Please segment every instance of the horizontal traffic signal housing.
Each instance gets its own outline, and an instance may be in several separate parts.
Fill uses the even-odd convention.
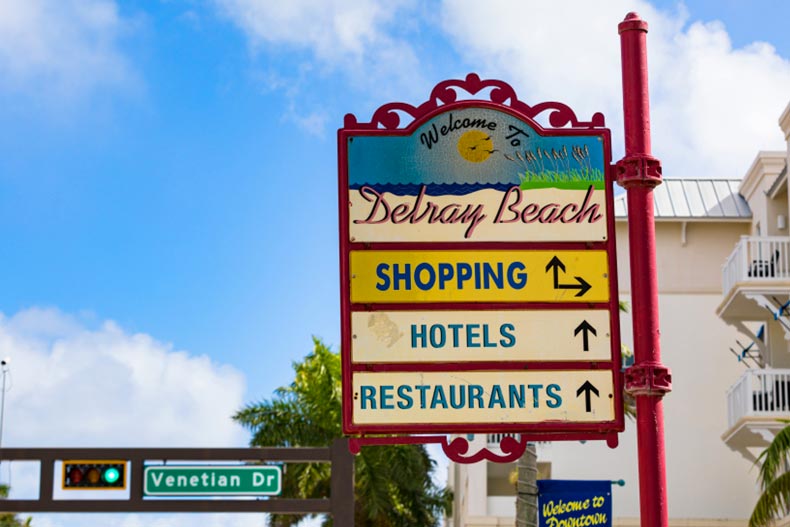
[[[63,460],[63,480],[62,489],[67,490],[121,490],[126,488],[126,460]]]

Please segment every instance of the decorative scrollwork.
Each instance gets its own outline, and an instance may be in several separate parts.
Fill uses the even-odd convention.
[[[514,462],[525,452],[528,441],[524,435],[520,435],[520,440],[505,434],[500,440],[499,447],[501,454],[493,452],[486,448],[470,455],[466,455],[469,450],[469,441],[460,435],[448,443],[447,436],[438,435],[436,436],[406,436],[349,438],[349,450],[354,454],[358,454],[362,446],[373,445],[420,444],[427,444],[436,443],[440,444],[445,454],[452,462],[467,464],[485,460],[502,463]]]
[[[448,444],[446,440],[442,442],[442,449],[450,460],[457,463],[474,463],[485,460],[502,463],[512,462],[518,459],[526,450],[527,442],[523,435],[520,440],[516,440],[513,436],[504,436],[500,441],[500,448],[502,455],[491,451],[486,447],[477,452],[471,455],[465,455],[469,449],[469,441],[463,437],[457,437]]]
[[[401,102],[394,102],[383,105],[374,112],[371,123],[359,123],[353,114],[346,114],[344,122],[344,127],[355,129],[375,129],[392,130],[403,129],[415,121],[442,106],[457,102],[462,91],[468,94],[473,98],[466,99],[489,102],[510,107],[534,121],[540,114],[547,112],[549,125],[555,128],[581,128],[588,129],[605,127],[605,119],[601,113],[595,113],[589,121],[579,121],[573,110],[566,105],[558,102],[545,102],[531,106],[519,100],[513,88],[503,81],[491,79],[483,80],[476,74],[470,73],[463,79],[453,79],[440,82],[434,87],[428,100],[419,106],[415,106]],[[488,98],[474,98],[476,96],[489,88]],[[402,123],[401,113],[412,118],[409,122]]]

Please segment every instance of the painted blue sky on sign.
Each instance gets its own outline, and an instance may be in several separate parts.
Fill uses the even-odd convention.
[[[428,120],[409,135],[382,134],[353,136],[349,141],[348,151],[350,188],[357,188],[361,185],[448,184],[519,185],[526,170],[565,171],[579,167],[603,170],[603,144],[600,136],[553,136],[541,133],[528,123],[502,111],[477,107],[445,112]],[[476,186],[461,192],[469,192],[480,187]],[[574,148],[580,148],[578,158]]]

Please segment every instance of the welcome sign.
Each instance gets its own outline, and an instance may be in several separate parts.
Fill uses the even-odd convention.
[[[348,138],[348,190],[350,234],[352,240],[362,242],[385,241],[599,241],[607,239],[603,136],[544,136],[527,122],[502,111],[475,107],[448,112],[432,118],[407,136],[376,135]]]
[[[557,103],[544,103],[552,123],[570,122],[569,128],[545,128],[534,119],[540,111],[520,102],[507,84],[468,77],[466,81],[446,81],[435,89],[431,100],[417,107],[395,102],[378,109],[371,123],[359,123],[350,115],[338,135],[339,165],[339,206],[344,432],[348,434],[388,433],[519,432],[560,435],[569,439],[612,439],[623,425],[619,362],[619,322],[614,247],[610,140],[601,118],[580,124],[569,109]],[[472,93],[487,82],[490,100],[458,100],[441,86]],[[401,128],[398,112],[411,115],[414,120]]]
[[[611,481],[587,480],[538,480],[539,527],[586,527],[591,526],[612,527],[612,504]]]

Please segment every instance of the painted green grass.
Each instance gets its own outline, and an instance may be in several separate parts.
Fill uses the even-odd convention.
[[[597,190],[603,190],[605,186],[603,171],[596,169],[575,169],[567,171],[554,171],[546,170],[539,172],[535,172],[528,170],[519,175],[520,181],[520,188],[523,190],[539,188],[553,188],[573,190],[586,190],[591,185]]]

